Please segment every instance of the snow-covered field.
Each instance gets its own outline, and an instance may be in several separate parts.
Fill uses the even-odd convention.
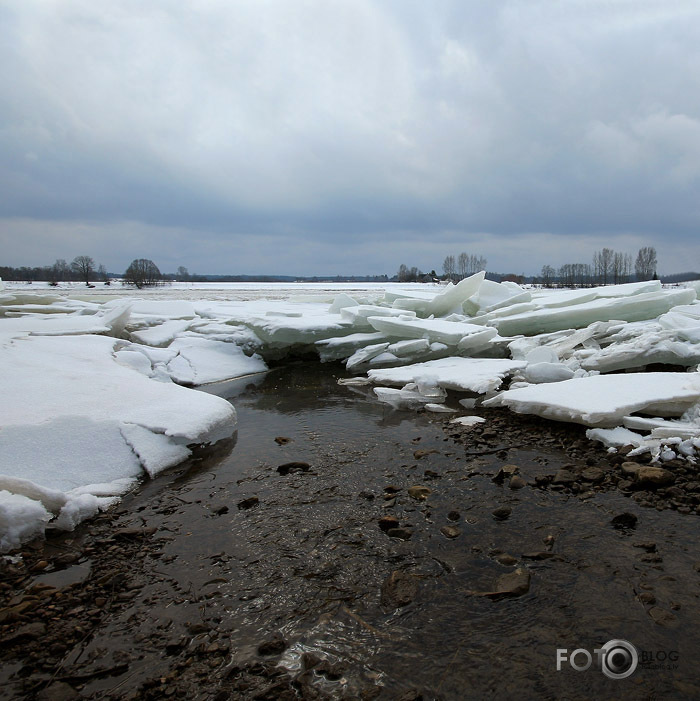
[[[266,371],[266,361],[299,352],[315,352],[321,361],[341,361],[358,377],[350,382],[373,384],[378,399],[394,406],[448,413],[446,390],[458,391],[467,415],[483,404],[587,425],[589,437],[612,447],[626,445],[658,462],[679,458],[694,462],[700,449],[700,306],[697,300],[700,284],[666,290],[656,281],[582,290],[543,291],[490,282],[480,273],[455,285],[319,283],[178,283],[145,291],[113,286],[0,284],[0,551],[10,549],[48,527],[68,529],[116,501],[143,473],[153,475],[186,459],[193,445],[210,443],[233,434],[236,424],[235,410],[224,400],[190,387]]]

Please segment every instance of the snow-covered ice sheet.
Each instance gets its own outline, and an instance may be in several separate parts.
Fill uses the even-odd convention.
[[[696,403],[700,397],[700,373],[683,373],[657,372],[602,375],[570,379],[555,383],[534,385],[506,391],[484,402],[484,406],[505,406],[518,413],[533,414],[561,421],[569,421],[596,427],[613,427],[619,425],[625,415],[638,411],[663,412],[667,415],[678,416]]]
[[[231,404],[220,398],[186,389],[170,382],[158,382],[116,360],[114,349],[121,342],[106,336],[22,336],[0,347],[0,385],[3,389],[3,400],[0,404],[0,489],[31,498],[38,496],[42,507],[58,518],[57,523],[74,523],[76,518],[97,508],[101,502],[86,497],[91,485],[112,484],[114,494],[122,493],[134,479],[146,472],[152,475],[180,462],[191,453],[187,445],[213,442],[231,436],[235,430],[236,416]],[[45,490],[53,490],[64,495],[65,502],[57,511],[58,501]],[[82,488],[79,505],[73,504],[75,488]],[[14,509],[26,502],[10,500],[7,507]],[[59,517],[66,507],[72,516]]]
[[[478,393],[482,394],[498,389],[504,378],[516,370],[525,367],[526,362],[501,359],[491,359],[451,357],[394,368],[369,370],[368,375],[372,382],[379,384],[402,385],[428,378],[444,389]]]

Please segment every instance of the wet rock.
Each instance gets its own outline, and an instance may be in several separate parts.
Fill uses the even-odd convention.
[[[363,490],[358,495],[359,498],[362,498],[367,500],[371,500],[375,499],[375,494],[369,491]]]
[[[154,534],[158,530],[154,527],[133,527],[129,528],[123,528],[115,530],[112,534],[112,539],[128,539],[145,538]]]
[[[510,597],[515,597],[523,595],[529,591],[531,576],[529,572],[523,568],[519,568],[513,572],[502,575],[497,579],[493,592],[486,593],[485,595],[491,598]]]
[[[46,625],[42,622],[36,621],[22,626],[6,637],[0,639],[0,644],[12,645],[18,643],[24,643],[39,639],[45,635],[46,631]]]
[[[631,479],[634,479],[642,466],[635,462],[628,461],[621,463],[620,467],[622,474],[626,476]]]
[[[282,436],[278,436],[274,438],[274,440],[278,445],[284,445],[289,444],[292,440],[291,438]]]
[[[511,515],[512,511],[511,507],[506,506],[502,506],[495,509],[492,513],[495,519],[499,520],[503,520],[507,519]]]
[[[535,551],[533,552],[523,553],[522,557],[527,559],[539,561],[549,559],[555,556],[553,552],[547,551]]]
[[[451,521],[459,521],[461,517],[460,513],[455,510],[451,510],[447,515],[447,519]]]
[[[288,644],[286,640],[278,633],[272,637],[259,645],[257,651],[259,655],[264,656],[279,655],[287,648]]]
[[[378,521],[379,528],[386,533],[388,530],[398,528],[399,524],[398,518],[391,516],[383,516]]]
[[[637,597],[639,601],[645,605],[652,605],[656,603],[656,599],[654,595],[650,592],[641,592]]]
[[[38,692],[35,696],[36,701],[73,701],[81,698],[80,694],[72,687],[68,683],[58,681],[52,683],[46,688]]]
[[[605,474],[603,470],[597,467],[589,467],[581,472],[581,479],[584,481],[596,483],[603,481]]]
[[[566,469],[560,469],[555,475],[551,484],[558,485],[568,486],[572,484],[576,481],[576,476],[570,471]]]
[[[509,485],[510,490],[518,490],[524,488],[527,484],[523,478],[518,475],[514,475],[510,478]]]
[[[655,542],[649,541],[639,542],[633,544],[633,547],[640,548],[645,550],[650,553],[656,552],[657,546]]]
[[[397,538],[403,540],[409,540],[413,534],[413,530],[409,528],[395,527],[387,530],[386,532],[389,537]]]
[[[212,512],[217,515],[223,515],[229,512],[229,508],[228,505],[224,504],[222,505],[217,505],[212,507]]]
[[[239,510],[247,510],[256,506],[260,504],[258,496],[251,496],[238,502],[237,506]]]
[[[641,467],[636,474],[635,482],[640,485],[652,488],[664,487],[673,484],[675,477],[673,473],[666,469],[654,467]]]
[[[454,526],[443,526],[440,530],[443,535],[448,538],[451,539],[457,538],[461,533],[460,529],[459,529]]]
[[[177,653],[181,650],[186,646],[188,642],[188,638],[183,635],[177,636],[171,638],[166,642],[164,647],[166,654],[173,655]]]
[[[412,486],[408,488],[407,492],[410,497],[416,500],[423,501],[432,493],[431,489],[425,486]]]
[[[492,479],[492,481],[498,484],[502,484],[506,479],[511,480],[509,479],[519,471],[519,467],[513,464],[506,464],[501,467],[496,474]]]
[[[415,450],[413,455],[415,459],[421,459],[432,454],[439,454],[439,451],[435,449],[423,450],[425,449]]]
[[[40,560],[30,567],[30,571],[33,572],[40,572],[44,570],[48,567],[49,563],[45,560]]]
[[[310,466],[308,463],[301,461],[293,461],[281,465],[277,467],[277,471],[280,475],[285,476],[289,474],[298,473],[302,473],[306,472],[310,470]]]
[[[442,476],[438,473],[432,470],[426,469],[424,472],[424,478],[427,480],[431,480],[440,479],[441,477]]]
[[[193,635],[197,635],[199,634],[206,633],[212,628],[208,624],[199,622],[191,623],[187,622],[186,625],[189,633]]]
[[[61,567],[65,567],[75,563],[80,560],[80,554],[76,553],[66,553],[61,555],[54,559],[54,565]]]
[[[555,540],[555,536],[554,536],[550,534],[543,539],[543,542],[548,549],[550,549],[554,546]]]
[[[611,524],[618,529],[631,529],[635,528],[638,520],[637,516],[631,513],[627,512],[622,513],[617,515],[611,520]]]
[[[397,697],[397,701],[423,701],[424,697],[420,691],[416,689],[412,689]]]
[[[648,611],[649,615],[653,619],[655,623],[663,627],[675,627],[677,620],[676,616],[670,612],[656,606],[652,606]]]
[[[418,590],[417,580],[415,576],[399,570],[394,570],[383,582],[381,586],[380,601],[383,606],[395,608],[404,606],[412,602],[416,595]]]
[[[506,566],[512,566],[518,563],[518,559],[510,554],[505,553],[501,553],[495,556],[495,560],[500,564]]]

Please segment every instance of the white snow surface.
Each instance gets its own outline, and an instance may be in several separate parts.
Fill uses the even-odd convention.
[[[190,387],[266,371],[266,362],[289,354],[315,352],[321,361],[340,361],[375,385],[377,398],[394,406],[448,414],[447,391],[463,394],[459,402],[470,414],[456,421],[473,426],[481,403],[590,426],[589,437],[611,447],[629,444],[659,460],[697,458],[700,451],[700,311],[697,283],[667,290],[657,281],[575,290],[542,290],[488,281],[481,272],[455,284],[254,283],[182,284],[135,292],[118,286],[88,288],[73,282],[50,287],[5,283],[0,299],[0,551],[11,549],[48,528],[71,528],[110,504],[145,475],[153,476],[188,457],[191,446],[231,436],[235,428],[235,411],[229,402]],[[672,372],[645,372],[652,363],[655,370],[665,365]],[[361,384],[360,376],[343,384]],[[497,393],[509,378],[511,387]]]

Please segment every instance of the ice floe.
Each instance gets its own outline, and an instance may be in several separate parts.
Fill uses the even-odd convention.
[[[483,272],[449,285],[330,286],[315,291],[289,286],[285,293],[259,286],[250,300],[190,291],[165,290],[155,299],[120,292],[71,294],[0,287],[0,381],[4,390],[0,411],[0,550],[12,548],[48,527],[69,528],[112,503],[144,474],[154,475],[188,457],[192,446],[232,436],[236,412],[228,401],[190,388],[266,371],[269,362],[294,354],[342,364],[358,377],[341,379],[348,387],[370,383],[377,400],[397,409],[418,409],[439,414],[466,413],[453,420],[467,427],[481,421],[480,407],[499,407],[588,426],[588,436],[613,450],[622,446],[661,462],[696,459],[700,450],[700,308],[697,298],[699,284],[665,290],[659,281],[573,290],[540,290],[486,280]]]

